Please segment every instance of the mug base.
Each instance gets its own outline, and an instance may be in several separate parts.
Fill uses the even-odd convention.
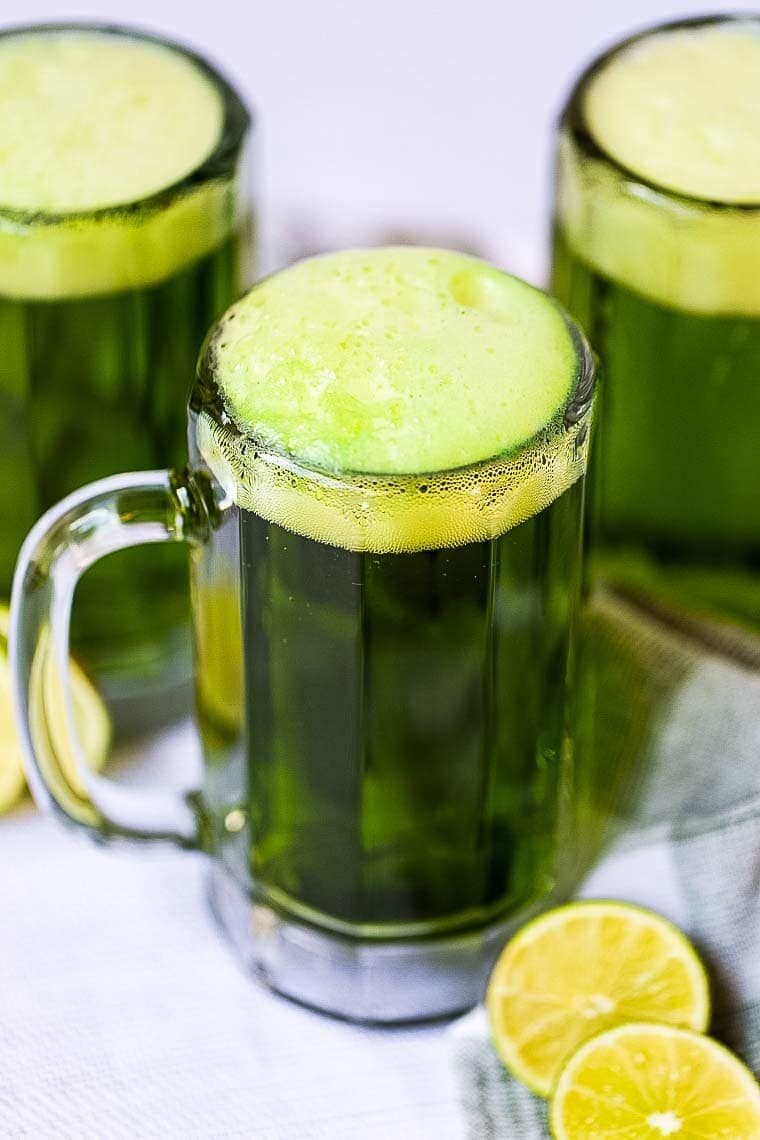
[[[250,896],[225,866],[213,862],[207,879],[207,895],[214,919],[247,971],[275,992],[309,1008],[348,1021],[379,1025],[397,1025],[448,1018],[467,1011],[483,999],[490,970],[500,950],[517,927],[552,901],[545,898],[540,904],[475,932],[412,940],[360,940],[317,929],[279,914],[270,906]]]

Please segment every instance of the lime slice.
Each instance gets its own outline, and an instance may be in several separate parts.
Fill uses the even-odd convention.
[[[24,775],[19,753],[12,716],[12,708],[7,660],[4,650],[4,642],[0,638],[0,814],[4,813],[21,797],[25,784]]]
[[[104,703],[79,666],[71,659],[70,664],[70,680],[74,717],[81,746],[88,765],[94,770],[100,770],[104,765],[110,741],[110,722]],[[62,770],[71,787],[83,798],[87,798],[87,792],[81,780],[67,730],[64,694],[52,656],[44,674],[45,694],[44,703],[52,735],[56,738],[59,748],[59,759]]]
[[[561,1073],[551,1108],[550,1119],[552,1135],[558,1140],[659,1140],[663,1137],[673,1137],[677,1140],[705,1140],[722,1137],[726,1140],[756,1140],[760,1135],[760,1087],[749,1070],[727,1049],[705,1036],[670,1026],[634,1022],[611,1029],[591,1039],[575,1054]]]
[[[658,914],[619,902],[596,901],[566,905],[547,913],[525,926],[506,946],[494,968],[486,998],[495,1046],[507,1068],[534,1092],[548,1096],[565,1062],[586,1040],[611,1027],[630,1021],[653,1021],[703,1031],[709,1020],[709,997],[706,973],[695,951],[683,934]]]
[[[0,815],[9,810],[21,796],[25,786],[25,780],[13,718],[7,651],[8,608],[0,604]],[[72,660],[70,676],[74,715],[82,747],[88,762],[93,769],[99,770],[105,762],[110,739],[110,724],[107,711],[101,699],[79,666]],[[44,685],[44,703],[51,730],[61,745],[60,761],[67,779],[80,795],[86,795],[77,771],[75,759],[68,742],[63,694],[56,672],[52,665],[45,670]]]

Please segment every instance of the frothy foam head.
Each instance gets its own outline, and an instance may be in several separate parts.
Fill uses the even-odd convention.
[[[131,211],[127,208],[180,184],[216,150],[224,129],[226,108],[220,85],[193,58],[178,49],[135,35],[75,27],[21,30],[0,36],[0,294],[16,297],[46,298],[114,291],[155,281],[211,249],[230,228],[234,213],[225,188],[212,180],[186,189],[158,208]]]
[[[211,153],[219,137],[223,116],[222,100],[216,88],[189,58],[177,51],[137,38],[76,29],[20,33],[0,38],[0,208],[36,213],[66,214],[130,203],[160,190],[183,178]]]
[[[596,142],[617,161],[661,188],[722,203],[760,202],[760,26],[744,21],[730,23],[714,23],[647,36],[616,54],[590,82],[584,100],[585,121]]]
[[[560,140],[557,214],[574,249],[604,274],[667,306],[691,311],[760,314],[760,20],[739,16],[652,31],[619,48],[583,78],[572,96]],[[587,150],[587,136],[602,153]]]
[[[582,473],[585,460],[585,405],[576,416],[566,414],[571,397],[591,367],[582,339],[557,304],[544,294],[472,257],[445,251],[410,247],[347,251],[302,262],[262,282],[226,313],[209,341],[200,374],[211,378],[224,408],[224,415],[203,412],[198,427],[199,450],[238,504],[307,536],[353,549],[408,550],[458,544],[496,535],[546,506]]]
[[[408,248],[342,252],[305,261],[261,283],[226,314],[212,344],[214,372],[229,412],[240,429],[300,461],[326,470],[404,474],[444,470],[508,454],[535,435],[566,401],[577,374],[577,350],[562,311],[540,292],[476,259],[461,254]]]

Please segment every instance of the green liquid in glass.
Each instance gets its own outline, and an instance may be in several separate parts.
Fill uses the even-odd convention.
[[[438,251],[390,251],[320,259],[280,275],[281,300],[266,282],[231,310],[212,341],[191,402],[200,453],[236,501],[193,559],[198,714],[209,768],[204,796],[214,843],[235,866],[242,860],[259,900],[322,927],[373,938],[474,929],[543,898],[572,859],[566,815],[571,793],[569,656],[579,588],[585,428],[568,451],[572,471],[556,458],[557,441],[568,436],[562,415],[580,365],[563,317],[535,292],[504,278],[503,297],[513,298],[496,324],[442,299],[442,284],[471,271],[475,300],[480,273],[499,301],[502,277],[479,263]],[[308,473],[278,482],[259,460],[255,436],[231,437],[218,405],[229,391],[223,362],[241,357],[270,384],[279,380],[276,350],[263,341],[279,321],[301,320],[308,332],[297,342],[289,329],[281,347],[286,359],[307,360],[315,376],[340,375],[341,361],[365,299],[396,290],[393,305],[364,318],[381,324],[380,341],[353,345],[345,385],[369,394],[363,411],[337,393],[315,412],[332,418],[333,435],[309,442],[334,456],[340,446],[368,451],[367,435],[342,434],[342,415],[363,417],[364,431],[413,463],[416,426],[400,438],[385,434],[383,417],[405,390],[421,392],[439,341],[417,351],[417,334],[445,318],[452,369],[461,364],[463,385],[471,374],[457,337],[471,322],[474,344],[483,330],[503,354],[493,367],[494,407],[512,378],[506,360],[520,339],[509,324],[534,308],[562,344],[553,373],[519,373],[525,387],[555,384],[558,402],[536,439],[513,450],[525,460],[495,492],[495,504],[514,504],[552,464],[555,493],[528,495],[529,504],[481,540],[475,504],[489,475],[478,467],[432,475],[354,476],[354,497]],[[432,387],[426,411],[428,448],[458,446],[459,434],[444,413],[450,395]],[[252,337],[246,325],[259,298],[273,301],[267,331]],[[283,430],[312,431],[287,415],[287,390],[271,419]],[[387,401],[381,408],[371,398],[382,384]],[[453,537],[465,519],[473,537]],[[248,392],[253,413],[267,400]],[[334,283],[344,273],[345,292]]]
[[[569,103],[560,133],[552,289],[584,328],[601,359],[603,371],[592,460],[591,567],[597,575],[685,618],[724,620],[760,629],[760,496],[757,492],[760,350],[760,209],[756,205],[758,171],[752,110],[760,93],[760,28],[756,20],[716,18],[650,33],[610,54],[580,82]]]
[[[199,345],[208,327],[239,290],[239,239],[233,236],[210,254],[159,283],[114,295],[51,301],[0,299],[0,596],[8,597],[15,560],[23,538],[39,514],[58,499],[96,477],[168,464],[182,467],[187,460],[183,408]],[[96,674],[134,673],[147,681],[166,667],[167,637],[187,626],[186,557],[180,549],[161,547],[118,553],[87,573],[77,595],[73,617],[73,648]]]
[[[760,423],[760,318],[683,312],[660,305],[608,279],[583,262],[558,229],[554,246],[554,290],[584,327],[604,362],[605,381],[599,399],[598,426],[591,466],[594,490],[593,565],[606,577],[706,615],[731,617],[760,628],[760,496],[757,492],[758,445],[754,425]]]
[[[6,114],[0,127],[0,599],[8,598],[16,556],[26,533],[43,510],[85,483],[118,472],[186,464],[185,406],[197,353],[208,327],[239,293],[244,283],[245,206],[237,168],[248,116],[230,89],[202,61],[155,39],[113,30],[50,27],[0,35],[0,106]],[[73,649],[107,695],[122,703],[123,719],[133,727],[189,681],[186,559],[179,549],[148,547],[111,556],[85,575],[73,607]],[[213,172],[203,164],[218,149]]]
[[[569,620],[576,588],[582,488],[578,482],[547,509],[497,539],[456,548],[397,554],[353,553],[289,533],[246,512],[241,517],[241,554],[251,572],[244,582],[246,623],[243,638],[247,731],[259,761],[249,765],[252,875],[280,905],[326,922],[368,927],[473,926],[539,898],[554,882],[561,780],[567,778],[565,720]]]

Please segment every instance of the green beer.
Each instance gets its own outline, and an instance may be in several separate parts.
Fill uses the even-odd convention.
[[[241,177],[242,148],[249,115],[229,86],[199,58],[161,41],[119,30],[64,26],[18,29],[0,36],[0,597],[9,595],[13,567],[23,537],[39,513],[84,482],[128,468],[184,463],[185,431],[178,407],[205,329],[241,291],[247,203]],[[117,554],[87,575],[77,596],[73,647],[110,695],[122,700],[163,697],[189,677],[183,559],[180,551],[163,548]]]
[[[553,289],[582,324],[603,361],[604,374],[594,451],[591,563],[595,576],[681,621],[731,624],[760,630],[760,497],[757,490],[760,352],[760,141],[755,114],[760,94],[760,20],[740,17],[698,20],[654,30],[621,45],[591,67],[573,92],[561,123],[554,242]]]
[[[471,258],[438,250],[352,251],[304,262],[262,283],[228,312],[207,344],[191,401],[194,468],[206,466],[222,500],[216,526],[192,562],[198,711],[208,766],[204,798],[213,845],[233,871],[243,864],[257,900],[314,927],[368,938],[396,938],[481,928],[540,900],[555,886],[572,841],[567,808],[572,797],[569,664],[579,584],[583,481],[592,379],[587,349],[560,309],[542,294]]]

